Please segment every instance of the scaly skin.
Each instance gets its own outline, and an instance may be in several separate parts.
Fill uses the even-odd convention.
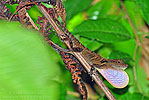
[[[127,68],[129,66],[122,61],[123,60],[117,59],[112,59],[114,60],[110,59],[106,59],[102,57],[96,53],[92,51],[87,48],[76,39],[63,25],[58,22],[57,22],[64,31],[64,32],[68,37],[71,41],[68,43],[70,43],[72,52],[80,52],[81,54],[88,63],[92,66],[96,68],[101,68],[99,69],[106,68],[113,68],[119,70],[123,70]]]
[[[69,41],[70,45],[69,50],[70,48],[72,52],[80,52],[84,59],[92,66],[96,68],[112,68],[120,70],[125,70],[123,69],[127,68],[127,64],[126,64],[121,60],[116,60],[118,59],[113,60],[109,59],[105,59],[99,55],[94,52],[93,52],[80,43],[65,27],[55,19],[53,18],[49,15],[46,17],[51,17],[48,19],[50,19],[49,21],[52,26],[58,34],[60,37],[61,40],[62,38],[62,37],[66,39],[64,40],[63,41],[67,40],[65,41]],[[27,3],[27,5],[32,4],[37,4],[35,2],[37,2],[39,1],[38,0],[30,0],[32,1],[36,1],[34,2],[31,2]],[[38,4],[41,6],[45,8],[46,7],[41,4]],[[67,36],[62,36],[61,32],[62,34],[62,32]],[[9,20],[11,20],[11,17],[13,17],[13,14],[10,18]],[[60,26],[63,30],[62,30],[58,27]],[[44,11],[45,14],[48,12]],[[45,1],[49,1],[47,0],[42,0]],[[57,22],[58,24],[58,25],[56,24]],[[39,0],[40,2],[42,1]],[[24,5],[26,5],[25,3]]]

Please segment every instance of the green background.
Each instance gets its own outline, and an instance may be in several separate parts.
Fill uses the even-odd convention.
[[[55,51],[45,42],[43,37],[38,32],[24,28],[19,22],[9,22],[0,20],[0,100],[81,100],[72,81],[70,72],[67,70],[58,53]],[[94,3],[95,0],[63,0],[67,15],[66,22],[66,26],[69,30],[73,34],[79,39],[81,43],[91,50],[99,54],[108,59],[121,59],[130,66],[126,70],[129,76],[130,80],[128,86],[122,89],[116,89],[113,87],[105,80],[104,81],[107,86],[113,94],[118,100],[149,100],[149,81],[147,80],[147,76],[143,68],[139,63],[142,58],[142,47],[140,46],[137,51],[136,58],[134,60],[134,55],[136,43],[135,36],[131,26],[128,21],[125,13],[121,6],[120,0],[99,0],[98,2]],[[125,0],[124,3],[128,13],[137,31],[140,40],[143,40],[142,36],[146,35],[146,39],[149,35],[148,33],[149,15],[149,0]],[[102,91],[96,84],[90,80],[86,83],[89,90],[89,99],[92,100],[95,98],[101,100],[105,100],[107,99]],[[41,14],[35,5],[28,12],[35,21],[37,16],[41,16]],[[51,38],[57,43],[64,46],[56,36]],[[11,6],[7,5],[11,9],[9,10],[14,13],[16,5]],[[136,72],[137,81],[135,81],[134,76],[134,72]],[[141,29],[146,29],[147,32],[142,31]],[[138,86],[142,89],[139,92]],[[94,87],[94,92],[90,86]],[[135,66],[135,71],[133,70],[133,66]]]

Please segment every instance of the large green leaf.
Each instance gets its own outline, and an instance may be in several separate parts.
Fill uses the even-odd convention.
[[[0,92],[0,99],[3,100],[9,99],[10,100],[56,100],[65,99],[65,88],[60,82],[61,70],[59,66],[54,62],[56,62],[54,58],[53,58],[55,55],[55,51],[50,48],[47,48],[47,46],[39,34],[39,33],[27,30],[22,27],[18,26],[21,24],[15,23],[9,23],[1,21],[0,22],[0,87],[1,85]]]
[[[93,51],[94,51],[101,47],[103,44],[95,40],[90,40],[86,38],[82,37],[79,39],[82,44],[89,49]]]
[[[124,41],[130,39],[130,35],[128,31],[119,23],[115,21],[108,19],[101,19],[99,20],[89,20],[85,21],[77,27],[75,28],[74,33],[75,34],[76,34],[86,37],[93,39],[98,39],[100,41],[105,42],[109,42]]]
[[[128,54],[132,57],[134,56],[135,47],[136,45],[136,41],[133,39],[129,39],[131,40],[121,42],[117,42],[113,43],[114,49]],[[130,47],[131,47],[131,48],[130,49]]]
[[[121,97],[118,98],[118,100],[148,100],[149,98],[142,95],[142,94],[137,93],[129,94],[131,93],[126,93],[126,94],[121,96]]]
[[[92,1],[93,0],[66,0],[66,3],[64,0],[64,3],[67,15],[67,19],[71,19],[74,15],[83,11],[88,8]]]

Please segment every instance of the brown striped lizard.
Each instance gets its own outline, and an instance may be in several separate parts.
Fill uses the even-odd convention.
[[[123,62],[122,60],[116,59],[106,59],[97,54],[98,53],[93,52],[87,48],[76,39],[69,31],[58,22],[57,21],[58,25],[56,23],[50,15],[45,10],[43,5],[39,4],[40,5],[37,5],[40,10],[44,15],[55,30],[56,32],[59,36],[62,41],[67,45],[68,49],[68,50],[62,48],[57,45],[55,46],[58,48],[63,51],[71,54],[75,56],[82,64],[83,65],[89,64],[93,68],[87,70],[95,69],[98,70],[101,75],[113,86],[117,88],[123,88],[128,85],[129,79],[127,73],[123,70],[126,69],[128,65]]]

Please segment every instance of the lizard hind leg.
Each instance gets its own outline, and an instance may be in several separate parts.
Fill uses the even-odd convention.
[[[58,52],[59,52],[62,51],[60,52],[70,53],[71,55],[71,50],[67,49],[65,49],[56,44],[50,40],[47,40],[47,41],[51,46],[53,48]]]

